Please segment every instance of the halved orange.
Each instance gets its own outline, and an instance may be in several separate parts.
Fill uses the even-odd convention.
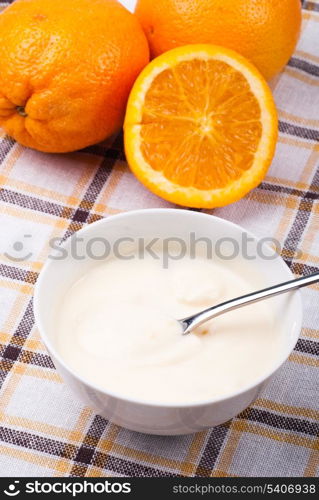
[[[264,79],[253,65],[237,53],[222,47],[204,44],[184,46],[165,53],[152,61],[142,72],[134,84],[128,103],[124,127],[125,149],[127,160],[131,169],[138,179],[154,193],[173,203],[191,207],[208,208],[223,206],[238,200],[259,184],[264,177],[274,155],[278,129],[276,109],[270,89]]]

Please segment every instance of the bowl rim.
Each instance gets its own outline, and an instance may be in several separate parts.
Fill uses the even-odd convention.
[[[62,367],[76,379],[89,388],[99,392],[107,397],[111,397],[126,403],[157,408],[169,408],[176,409],[201,407],[223,402],[240,396],[250,391],[264,383],[287,361],[299,338],[302,324],[303,314],[303,308],[300,289],[293,292],[296,297],[297,304],[294,310],[294,334],[287,346],[283,349],[283,353],[266,373],[243,387],[239,390],[228,393],[220,397],[213,397],[198,401],[177,403],[150,401],[146,399],[130,397],[102,387],[88,380],[80,374],[73,370],[64,360],[63,356],[61,356],[48,335],[41,319],[40,302],[41,289],[45,282],[47,272],[54,264],[55,260],[47,260],[41,270],[35,285],[33,297],[35,323],[39,331],[42,340],[48,351],[50,356],[54,357]],[[102,226],[112,220],[117,219],[124,219],[128,217],[134,217],[148,213],[153,214],[170,213],[174,215],[185,217],[189,216],[209,219],[224,224],[230,228],[245,233],[257,243],[260,239],[256,235],[238,224],[210,214],[190,210],[175,208],[153,208],[149,209],[138,209],[111,215],[87,225],[76,231],[76,235],[91,232],[92,227]],[[275,261],[279,260],[287,275],[287,279],[293,279],[294,275],[278,253]],[[60,247],[67,246],[72,235],[61,243]],[[273,252],[268,244],[264,244],[265,248]],[[67,386],[68,382],[63,378]]]

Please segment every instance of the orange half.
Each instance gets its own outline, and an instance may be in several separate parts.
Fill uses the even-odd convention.
[[[171,50],[156,58],[142,71],[132,90],[128,103],[124,127],[126,157],[131,169],[138,179],[154,193],[173,203],[192,207],[211,208],[225,205],[238,200],[260,183],[266,173],[274,154],[278,130],[277,116],[272,94],[264,79],[253,65],[234,51],[213,45],[191,45]]]

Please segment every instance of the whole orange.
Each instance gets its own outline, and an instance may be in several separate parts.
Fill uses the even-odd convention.
[[[253,62],[264,76],[268,80],[281,70],[287,62],[293,52],[299,36],[301,21],[301,0],[162,0],[158,1],[150,0],[138,0],[135,12],[141,23],[148,39],[153,57],[175,47],[189,44],[208,43],[217,44],[237,51]]]
[[[67,152],[82,148],[100,141],[117,131],[122,125],[128,95],[136,78],[149,59],[149,50],[146,38],[137,19],[115,0],[17,0],[0,14],[0,124],[7,133],[23,145],[47,152]]]

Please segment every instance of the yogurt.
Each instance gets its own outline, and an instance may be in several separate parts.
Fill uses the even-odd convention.
[[[282,349],[280,332],[275,327],[270,302],[264,301],[224,314],[200,326],[191,334],[184,336],[176,319],[181,319],[220,302],[252,291],[257,288],[241,274],[240,261],[230,269],[226,262],[216,261],[200,256],[194,258],[186,255],[182,259],[171,261],[167,268],[162,266],[163,259],[154,259],[150,254],[141,259],[137,256],[130,260],[111,258],[96,265],[71,287],[63,299],[58,312],[57,347],[60,354],[72,369],[97,387],[115,393],[119,396],[159,404],[188,404],[225,396],[244,388],[270,370]]]

